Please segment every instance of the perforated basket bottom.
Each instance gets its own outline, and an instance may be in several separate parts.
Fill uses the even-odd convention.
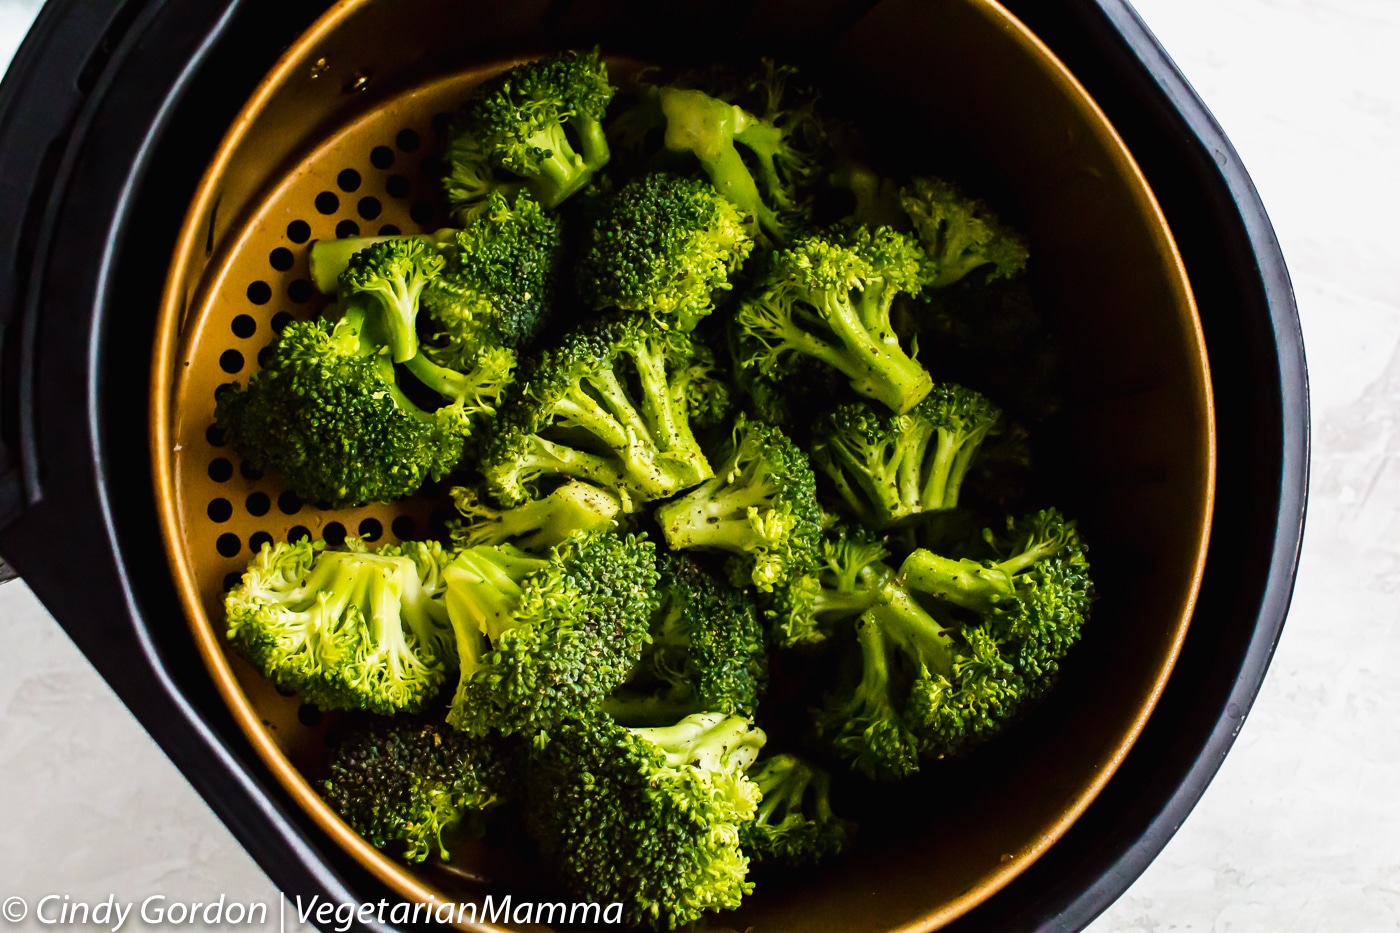
[[[212,258],[184,323],[174,408],[175,480],[184,537],[205,611],[217,630],[223,627],[222,597],[264,542],[292,540],[305,535],[337,544],[350,534],[377,544],[433,534],[452,511],[441,490],[429,486],[408,500],[349,509],[331,509],[300,501],[276,473],[262,473],[244,464],[213,423],[216,398],[257,371],[261,357],[288,322],[313,318],[327,302],[313,288],[308,269],[310,246],[316,239],[433,231],[447,224],[436,181],[449,113],[466,97],[483,73],[479,70],[415,88],[364,114],[267,186],[267,195],[246,220],[227,253]],[[320,743],[307,733],[322,725],[319,712],[286,695],[228,650],[238,680],[285,753],[304,769]]]

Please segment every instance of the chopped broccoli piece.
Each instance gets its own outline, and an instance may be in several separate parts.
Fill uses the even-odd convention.
[[[570,333],[559,347],[541,352],[500,412],[480,466],[492,496],[511,506],[535,497],[541,479],[569,477],[584,480],[617,493],[630,512],[634,504],[667,497],[711,477],[711,468],[693,435],[686,409],[696,345],[690,336],[661,328],[646,318],[627,316]],[[679,387],[671,382],[677,370],[685,375]]]
[[[570,537],[539,558],[507,545],[482,545],[462,550],[445,570],[447,609],[458,636],[460,679],[447,722],[470,734],[521,734],[543,743],[560,720],[591,708],[625,681],[640,657],[656,602],[655,546],[641,538],[594,532]]]
[[[997,424],[1002,412],[980,394],[954,384],[938,384],[919,404],[905,414],[889,414],[860,403],[841,406],[817,423],[812,457],[815,467],[827,475],[852,513],[870,527],[884,529],[918,514],[956,507],[962,482],[980,445]]]
[[[318,790],[330,805],[359,834],[379,849],[401,842],[403,859],[420,863],[435,851],[444,862],[451,858],[446,842],[461,823],[509,799],[522,778],[523,760],[499,739],[482,740],[419,718],[402,716],[391,719],[367,718],[350,720],[333,732],[329,742],[329,762]]]
[[[224,598],[229,642],[277,685],[296,690],[303,700],[325,709],[361,709],[382,713],[417,710],[438,691],[445,678],[445,667],[431,643],[423,641],[403,620],[405,594],[423,600],[417,567],[411,558],[369,553],[359,549],[331,551],[304,538],[292,544],[265,544],[239,582]]]
[[[386,343],[396,364],[406,362],[418,353],[416,322],[421,295],[428,284],[443,268],[443,257],[434,245],[424,238],[411,237],[376,242],[354,254],[340,277],[340,294],[346,300],[362,295],[376,299],[377,323],[387,335]]]
[[[914,407],[932,388],[931,376],[903,349],[889,319],[892,302],[898,294],[918,291],[922,254],[912,239],[885,227],[872,233],[862,228],[842,236],[812,236],[776,253],[758,291],[743,302],[734,317],[740,344],[739,365],[775,377],[791,372],[793,356],[811,357],[844,374],[855,392],[879,401],[900,414]]]
[[[450,491],[454,504],[466,520],[451,530],[454,543],[462,547],[509,544],[528,551],[547,549],[562,542],[575,532],[611,529],[616,523],[623,507],[617,497],[608,491],[577,481],[569,481],[542,499],[529,501],[510,509],[496,509],[484,502],[476,490],[459,486]]]
[[[954,184],[935,178],[918,178],[902,192],[901,201],[927,256],[923,277],[927,288],[940,288],[953,284],[980,268],[990,265],[987,281],[1019,275],[1024,270],[1028,255],[1027,243],[1020,234],[1002,224],[983,202],[965,196]]]
[[[730,288],[729,279],[749,255],[754,241],[744,230],[744,217],[707,182],[654,172],[627,183],[606,201],[601,214],[589,226],[578,274],[579,290],[585,301],[596,309],[612,307],[650,313],[687,331],[713,309],[712,293]]]
[[[562,725],[527,774],[527,828],[572,895],[582,900],[623,903],[625,923],[668,929],[681,927],[712,911],[736,908],[753,887],[746,879],[749,860],[741,849],[740,828],[753,818],[759,799],[758,787],[745,775],[767,738],[746,719],[714,713],[696,714],[664,729],[626,729],[599,712]]]
[[[883,545],[862,529],[841,526],[826,534],[821,540],[819,560],[811,571],[791,577],[777,589],[766,614],[771,621],[774,641],[781,646],[817,643],[830,637],[835,624],[858,616],[881,600],[894,573],[882,560],[889,555]]]
[[[606,66],[596,49],[589,52],[565,51],[513,67],[480,85],[459,116],[459,124],[447,152],[448,172],[444,187],[455,214],[463,222],[479,214],[492,195],[523,184],[545,208],[553,208],[586,185],[609,160],[609,149],[601,123],[615,90],[608,82]],[[499,180],[497,172],[506,173],[507,181]]]
[[[216,408],[216,422],[247,462],[258,469],[276,468],[301,498],[338,507],[400,498],[452,471],[462,457],[464,439],[471,434],[470,410],[461,406],[450,406],[426,413],[411,402],[398,387],[388,355],[369,337],[364,308],[351,304],[339,321],[293,322],[285,328],[263,369],[250,378],[247,388],[223,394]]]
[[[686,495],[657,508],[655,516],[670,549],[702,548],[723,551],[737,556],[730,573],[736,583],[749,582],[766,593],[791,576],[806,572],[815,562],[821,531],[822,514],[815,495],[815,477],[805,454],[776,427],[740,416],[733,432],[730,449],[714,476]]]
[[[779,754],[757,762],[748,775],[763,794],[754,820],[743,825],[741,832],[744,849],[754,863],[773,862],[798,867],[813,864],[837,854],[845,847],[852,825],[832,814],[830,802],[830,775],[824,770],[790,754]]]
[[[651,624],[651,640],[629,682],[605,702],[603,709],[624,725],[654,725],[670,723],[697,712],[722,712],[752,717],[767,682],[766,638],[755,606],[745,593],[712,576],[685,555],[666,555],[660,563],[660,606]]]

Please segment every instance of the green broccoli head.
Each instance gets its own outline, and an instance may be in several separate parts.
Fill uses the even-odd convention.
[[[895,296],[919,290],[922,253],[911,238],[884,227],[874,232],[861,228],[843,233],[807,237],[774,254],[760,288],[739,306],[734,324],[739,345],[738,365],[776,377],[792,373],[796,357],[810,357],[843,374],[856,393],[879,401],[898,413],[908,411],[927,395],[933,384],[927,372],[902,348],[889,316]]]
[[[986,281],[1019,275],[1024,269],[1028,256],[1026,241],[1020,234],[1001,223],[984,203],[966,196],[953,184],[937,178],[918,178],[902,192],[901,201],[927,256],[923,279],[928,288],[940,288],[953,284],[980,268],[991,265]]]
[[[359,550],[331,551],[304,538],[292,544],[266,544],[249,565],[241,581],[225,595],[228,642],[275,683],[296,691],[305,701],[326,709],[359,709],[382,713],[417,710],[435,694],[445,679],[445,665],[432,646],[405,625],[402,615],[404,591],[415,589],[419,579],[416,565],[408,557],[373,554]]]
[[[806,456],[779,428],[739,416],[727,454],[714,476],[687,494],[656,509],[655,516],[670,549],[704,548],[736,555],[731,570],[735,582],[753,583],[760,591],[770,592],[790,577],[807,572],[815,562],[821,534],[822,513],[815,494],[815,477]]]
[[[884,529],[919,514],[957,507],[962,482],[981,444],[997,424],[1002,413],[983,396],[956,384],[937,384],[919,404],[905,414],[890,414],[860,403],[841,406],[818,422],[813,448],[813,464],[829,478],[850,511],[870,527]]]
[[[351,257],[347,267],[340,277],[341,297],[347,301],[362,296],[373,298],[372,305],[376,313],[375,322],[387,335],[387,343],[394,363],[406,362],[418,353],[416,322],[421,295],[429,283],[443,268],[444,260],[437,247],[425,238],[412,237],[390,239],[372,243]]]
[[[882,543],[860,527],[839,526],[822,536],[818,561],[809,572],[792,577],[777,589],[766,613],[771,622],[773,641],[780,646],[818,643],[830,637],[836,624],[857,617],[884,598],[885,589],[895,572],[882,561],[889,555]]]
[[[399,391],[389,359],[361,338],[367,325],[362,311],[352,308],[339,321],[293,322],[285,328],[263,369],[252,376],[246,388],[221,395],[214,419],[247,462],[260,469],[275,468],[299,496],[308,501],[324,501],[338,507],[400,498],[449,473],[462,457],[464,440],[472,431],[471,421],[464,413],[445,408],[433,414],[419,409]]]
[[[656,604],[655,546],[642,538],[595,532],[575,534],[539,558],[506,545],[470,547],[460,552],[445,572],[447,609],[458,634],[460,681],[447,718],[452,725],[471,734],[521,734],[543,743],[560,720],[591,708],[625,681],[640,658]]]
[[[535,357],[497,418],[480,466],[492,496],[510,506],[536,498],[541,482],[567,478],[583,480],[616,493],[630,512],[636,504],[673,495],[710,477],[713,473],[693,434],[688,415],[697,346],[690,335],[664,329],[649,319],[629,315],[577,330],[566,337],[561,345]]]
[[[852,829],[851,824],[833,815],[830,803],[830,775],[824,770],[791,754],[779,754],[759,761],[749,770],[749,777],[758,787],[762,797],[754,820],[743,825],[741,832],[744,850],[754,863],[772,862],[795,867],[811,865],[837,854],[844,848]]]
[[[577,481],[569,481],[542,499],[528,501],[514,508],[498,509],[488,504],[477,490],[464,486],[451,489],[452,500],[465,520],[451,528],[453,543],[460,547],[510,544],[528,551],[544,550],[559,544],[576,532],[612,529],[617,523],[623,507],[617,497],[608,491]]]
[[[606,702],[603,708],[615,719],[627,725],[652,725],[670,723],[697,712],[721,712],[752,716],[767,682],[767,657],[764,631],[756,607],[744,592],[713,576],[685,555],[667,555],[660,561],[660,606],[651,623],[651,640],[629,682]]]
[[[446,260],[442,273],[429,284],[422,296],[423,305],[441,332],[426,351],[437,364],[465,370],[485,348],[522,349],[538,338],[554,302],[562,249],[560,222],[524,191],[511,201],[501,194],[492,195],[484,213],[468,222],[462,230],[456,231],[442,247]]]
[[[459,124],[448,150],[447,193],[455,214],[464,221],[480,213],[483,202],[506,186],[524,185],[544,207],[553,208],[586,185],[609,160],[609,148],[601,124],[615,89],[608,82],[606,66],[596,49],[588,52],[565,51],[513,67],[480,85],[459,116]]]
[[[498,738],[480,740],[419,717],[399,716],[389,719],[365,717],[349,720],[333,731],[328,743],[329,761],[317,790],[348,825],[378,849],[401,843],[403,859],[420,863],[435,851],[444,862],[450,859],[447,843],[464,821],[511,798],[523,779],[523,755]]]
[[[758,787],[745,775],[765,741],[765,735],[744,718],[708,712],[690,716],[675,725],[656,729],[626,729],[597,712],[561,725],[528,773],[526,818],[529,831],[572,895],[582,900],[623,903],[625,923],[665,929],[681,928],[710,912],[735,908],[753,888],[747,877],[749,862],[741,847],[741,827],[753,818],[759,799]]]
[[[651,313],[664,322],[688,331],[713,308],[712,293],[731,288],[729,280],[747,258],[753,244],[739,211],[707,182],[664,173],[652,173],[630,181],[607,200],[600,215],[589,224],[578,272],[579,290],[585,301],[596,309],[612,307]]]

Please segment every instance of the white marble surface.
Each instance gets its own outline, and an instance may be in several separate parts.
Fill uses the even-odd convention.
[[[1139,0],[1138,7],[1229,132],[1260,188],[1278,230],[1297,288],[1309,353],[1315,427],[1313,487],[1308,533],[1293,611],[1269,678],[1234,750],[1191,818],[1141,879],[1090,929],[1096,933],[1139,931],[1376,931],[1400,929],[1400,615],[1400,428],[1400,237],[1395,233],[1400,207],[1400,4],[1395,0]],[[275,902],[272,885],[153,744],[21,583],[0,588],[0,840],[0,898],[62,892],[77,898],[136,897],[159,891],[191,902],[215,896]],[[0,0],[0,63],[6,60],[39,6],[38,0]]]

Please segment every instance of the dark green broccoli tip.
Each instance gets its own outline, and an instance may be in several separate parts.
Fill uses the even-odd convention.
[[[420,410],[399,391],[387,355],[378,354],[361,338],[365,323],[362,312],[352,307],[339,322],[294,322],[285,328],[263,369],[252,376],[246,389],[223,394],[216,407],[215,422],[226,431],[230,442],[251,465],[278,470],[303,500],[328,502],[338,507],[397,499],[415,492],[425,481],[440,479],[458,465],[470,423]]]
[[[403,859],[419,863],[435,852],[444,862],[450,859],[448,843],[462,823],[510,798],[523,780],[524,760],[519,751],[499,739],[475,739],[439,724],[414,717],[399,716],[392,719],[366,718],[352,719],[333,732],[329,742],[329,760],[319,792],[348,825],[378,849],[401,843]]]
[[[882,544],[860,528],[849,528],[842,526],[822,537],[818,562],[810,572],[793,577],[777,589],[766,613],[771,625],[774,643],[783,647],[821,642],[830,637],[838,623],[858,616],[882,600],[894,571],[882,562],[888,553]]]
[[[346,301],[360,296],[373,297],[377,313],[376,323],[387,335],[387,343],[395,363],[405,362],[418,353],[416,322],[421,295],[429,283],[443,268],[444,260],[437,247],[425,237],[390,238],[372,243],[352,256],[340,279],[340,294]]]
[[[766,738],[746,719],[715,714],[694,715],[669,728],[630,730],[595,712],[586,717],[561,724],[545,747],[538,751],[527,781],[526,826],[573,896],[582,900],[623,903],[626,923],[674,930],[715,911],[736,908],[753,887],[746,879],[749,860],[740,847],[740,827],[753,818],[759,799],[758,789],[746,775]]]
[[[615,492],[630,512],[636,504],[671,496],[712,476],[711,468],[693,435],[688,416],[688,399],[695,394],[688,386],[695,379],[696,343],[688,335],[666,330],[644,318],[625,316],[572,332],[559,347],[544,351],[532,360],[497,419],[480,466],[492,496],[511,506],[537,497],[540,483],[566,477],[581,480]]]
[[[446,263],[441,274],[426,287],[421,300],[433,323],[441,330],[425,350],[436,363],[463,370],[485,349],[524,349],[536,340],[547,322],[555,300],[563,243],[559,220],[523,191],[512,202],[499,193],[491,196],[484,212],[453,233],[443,246]]]
[[[325,551],[323,543],[301,539],[297,543],[268,545],[254,558],[240,582],[225,597],[227,636],[231,644],[270,679],[323,709],[362,709],[385,714],[419,709],[443,685],[446,666],[432,637],[430,621],[420,629],[405,624],[405,613],[426,613],[417,564],[410,557],[353,550]]]
[[[498,509],[488,504],[476,490],[460,486],[451,490],[454,503],[464,519],[452,528],[452,541],[459,547],[508,544],[530,551],[546,550],[560,543],[578,531],[608,530],[616,526],[623,506],[614,493],[580,482],[571,480],[542,499],[530,501],[513,508]]]
[[[508,546],[479,546],[463,550],[445,570],[447,610],[458,637],[460,680],[447,720],[457,728],[480,735],[493,731],[531,736],[545,742],[557,722],[591,708],[624,682],[640,658],[656,602],[655,546],[642,538],[595,532],[574,535],[539,558]]]
[[[869,527],[883,529],[920,514],[957,507],[961,485],[981,444],[998,423],[1002,412],[980,394],[956,385],[939,383],[919,404],[904,414],[888,414],[864,404],[845,404],[818,422],[813,447],[813,464],[829,478],[850,511]]]
[[[810,357],[843,374],[858,394],[878,400],[899,414],[910,410],[929,393],[933,383],[929,375],[902,347],[889,317],[895,296],[919,291],[922,254],[914,240],[887,228],[872,233],[862,228],[840,236],[809,236],[776,253],[759,290],[742,303],[735,316],[737,335],[746,354],[737,363],[775,378],[792,372],[795,357]]]
[[[465,218],[479,213],[481,203],[500,189],[499,172],[522,183],[545,207],[553,208],[586,185],[611,157],[601,123],[615,90],[608,82],[606,66],[596,49],[589,52],[565,51],[514,67],[481,84],[460,115],[459,128],[448,151],[447,193],[458,215]]]
[[[771,592],[790,577],[808,572],[816,562],[823,516],[816,498],[815,477],[805,454],[778,428],[739,416],[726,457],[714,476],[687,494],[656,509],[655,516],[670,549],[700,548],[727,552],[739,558],[737,573],[762,591]]]
[[[851,824],[833,815],[830,802],[830,776],[826,771],[792,755],[782,754],[759,761],[748,773],[763,796],[753,821],[743,825],[741,832],[744,849],[754,863],[773,862],[794,867],[816,864],[842,851],[853,828]]]
[[[1028,255],[1026,241],[1020,234],[1001,223],[983,202],[965,196],[954,184],[935,178],[919,178],[902,192],[901,201],[927,256],[923,279],[928,288],[940,288],[953,284],[979,268],[990,266],[986,281],[1016,276],[1024,270]]]
[[[683,555],[665,555],[660,562],[660,606],[651,623],[651,639],[629,681],[604,703],[603,709],[622,724],[634,726],[670,724],[688,715],[706,711],[752,716],[767,682],[767,659],[765,634],[756,607],[744,592],[716,578]]]
[[[589,226],[578,271],[578,290],[586,302],[598,310],[611,307],[651,313],[687,331],[713,308],[712,293],[731,288],[729,280],[748,256],[754,242],[744,229],[744,216],[707,182],[654,172],[627,183],[606,201],[602,212]]]

